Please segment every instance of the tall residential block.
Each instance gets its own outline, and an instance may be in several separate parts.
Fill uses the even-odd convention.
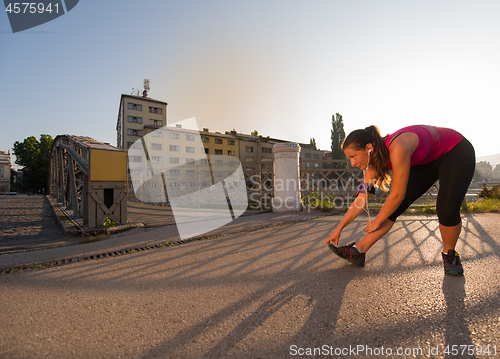
[[[160,128],[166,125],[166,117],[167,103],[144,96],[138,96],[121,94],[121,97],[116,129],[117,131],[117,148],[128,150],[132,144],[143,136],[146,128]]]

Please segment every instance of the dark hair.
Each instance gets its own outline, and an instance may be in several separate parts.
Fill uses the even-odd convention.
[[[388,186],[390,182],[390,179],[388,163],[390,162],[389,152],[381,135],[379,130],[376,126],[372,125],[371,126],[351,132],[345,139],[342,145],[342,149],[345,150],[346,148],[351,147],[355,150],[365,150],[368,144],[372,144],[374,149],[370,157],[370,163],[374,165],[375,169],[375,178],[374,178],[376,186],[385,191],[389,190]]]

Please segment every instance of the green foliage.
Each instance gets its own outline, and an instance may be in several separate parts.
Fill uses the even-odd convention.
[[[483,186],[478,194],[479,199],[480,198],[489,199],[493,198],[496,199],[500,199],[500,185],[494,185],[496,186],[492,186],[489,190],[486,186]]]
[[[468,203],[466,206],[465,211],[463,205],[462,207],[462,211],[464,212],[473,213],[496,212],[500,212],[500,199],[496,198],[488,198],[481,201],[477,202]]]
[[[27,137],[23,142],[15,141],[13,148],[13,153],[16,157],[15,163],[23,167],[23,174],[26,178],[25,183],[28,189],[37,191],[47,187],[49,169],[50,153],[53,141],[53,138],[49,135],[43,134],[38,141],[34,136]]]
[[[328,193],[316,191],[312,191],[307,193],[307,195],[301,199],[303,205],[308,206],[313,208],[317,208],[325,211],[335,209],[335,200],[334,193]]]
[[[11,177],[10,181],[11,185],[11,191],[16,192],[20,192],[22,188],[22,181],[16,179],[15,172],[12,168],[11,170]]]
[[[258,132],[259,131],[255,130],[251,132],[251,135],[256,136],[258,136]]]
[[[464,200],[461,206],[461,213],[481,213],[496,212],[500,212],[500,199],[494,198],[488,198],[478,202],[474,202],[468,203]],[[435,204],[427,204],[423,205],[412,206],[405,212],[411,214],[436,214]]]
[[[345,154],[341,147],[343,142],[345,138],[344,124],[343,123],[342,116],[338,113],[334,116],[332,116],[332,123],[331,138],[332,144],[331,142],[332,159],[346,159]]]
[[[310,144],[313,145],[315,150],[317,150],[317,146],[315,138],[313,137],[314,138],[310,138]]]
[[[106,222],[102,224],[105,228],[114,227],[116,226],[116,223],[112,221],[109,217],[106,217]]]

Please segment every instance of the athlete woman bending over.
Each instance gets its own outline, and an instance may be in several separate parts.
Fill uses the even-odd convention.
[[[392,228],[396,219],[400,215],[417,199],[422,195],[439,179],[439,186],[436,207],[443,244],[443,258],[445,273],[453,275],[464,275],[459,254],[454,250],[462,228],[460,213],[461,205],[473,176],[475,168],[475,152],[473,147],[464,136],[452,129],[421,125],[404,127],[383,139],[377,127],[371,125],[363,130],[356,130],[349,134],[341,147],[353,165],[365,171],[363,182],[360,187],[356,198],[337,227],[332,232],[326,242],[334,253],[358,266],[365,266],[365,252]],[[362,212],[371,193],[375,193],[373,185],[387,191],[390,179],[389,170],[392,170],[391,191],[377,216],[367,223],[365,236],[356,244],[352,243],[346,246],[338,246],[342,230]]]

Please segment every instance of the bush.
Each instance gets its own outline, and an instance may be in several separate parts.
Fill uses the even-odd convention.
[[[462,207],[462,211],[472,213],[477,212],[500,212],[500,199],[494,198],[488,198],[478,202],[468,203],[465,211]]]
[[[479,198],[489,199],[493,198],[496,199],[500,199],[500,185],[496,185],[492,187],[489,190],[484,184],[483,186],[478,194]]]
[[[303,205],[308,206],[326,211],[334,209],[336,207],[336,203],[339,199],[334,197],[334,193],[330,193],[332,194],[316,191],[306,193],[308,194],[305,197],[301,199]]]

